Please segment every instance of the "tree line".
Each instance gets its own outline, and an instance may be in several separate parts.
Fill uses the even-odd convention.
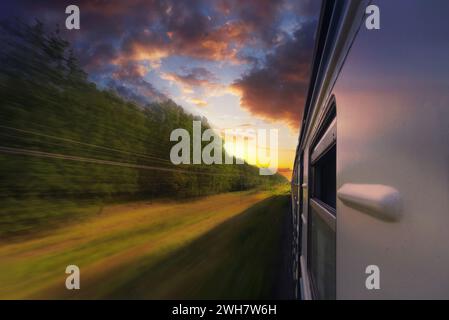
[[[285,181],[280,175],[260,176],[258,168],[247,164],[241,165],[173,165],[170,161],[170,149],[175,142],[169,142],[170,133],[177,128],[183,128],[192,133],[192,120],[201,120],[203,130],[210,128],[206,119],[191,115],[171,100],[141,105],[123,98],[113,91],[99,89],[95,83],[89,81],[87,74],[83,71],[68,42],[63,39],[58,31],[47,33],[40,22],[30,25],[17,21],[2,21],[0,25],[0,37],[2,44],[0,48],[0,164],[0,236],[19,230],[27,230],[53,219],[66,218],[68,210],[49,210],[52,205],[64,203],[78,204],[85,200],[106,201],[149,199],[159,197],[182,198],[255,188],[268,188]]]

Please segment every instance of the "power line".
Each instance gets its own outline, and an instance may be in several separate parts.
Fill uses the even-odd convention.
[[[23,155],[38,157],[50,158],[63,160],[67,160],[90,163],[116,166],[132,168],[141,169],[151,170],[183,173],[190,174],[209,175],[214,176],[235,176],[236,174],[215,173],[205,172],[201,172],[189,170],[176,169],[153,166],[140,165],[136,164],[125,163],[113,161],[89,158],[53,153],[44,152],[40,151],[8,147],[0,146],[0,153]]]

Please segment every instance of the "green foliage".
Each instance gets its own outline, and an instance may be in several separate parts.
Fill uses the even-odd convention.
[[[0,51],[0,208],[0,236],[38,228],[43,225],[51,226],[55,217],[74,215],[73,210],[60,207],[42,213],[38,207],[32,207],[37,198],[41,203],[55,204],[66,201],[110,201],[157,197],[190,197],[260,187],[268,187],[283,181],[280,176],[262,177],[258,175],[258,168],[247,165],[172,165],[169,159],[170,150],[173,144],[169,142],[170,132],[176,128],[184,128],[191,132],[194,118],[171,100],[142,107],[124,100],[111,92],[97,89],[95,85],[87,80],[87,75],[80,67],[68,43],[59,37],[58,31],[47,36],[41,23],[31,26],[16,22],[4,22],[0,23],[0,37],[2,44]],[[203,119],[203,130],[208,128],[207,121]]]
[[[145,266],[136,271],[129,266],[121,272],[122,276],[127,273],[134,275],[126,280],[123,285],[117,288],[110,293],[105,293],[105,298],[114,299],[126,298],[147,299],[268,299],[273,297],[273,291],[276,281],[276,263],[280,260],[282,253],[280,239],[281,226],[284,215],[288,213],[289,195],[277,195],[260,202],[234,217],[221,224],[196,240],[161,259],[157,263],[149,264],[147,259],[140,262]],[[148,289],[148,283],[153,285]]]

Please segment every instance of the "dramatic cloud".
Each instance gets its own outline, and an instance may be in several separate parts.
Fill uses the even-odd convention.
[[[216,95],[225,91],[226,87],[222,84],[219,83],[217,78],[211,72],[206,69],[202,67],[198,67],[194,68],[182,68],[181,73],[177,73],[171,72],[161,74],[161,77],[166,80],[176,84],[180,87],[185,94],[191,94],[195,92],[205,95],[209,96]],[[204,103],[201,103],[201,107],[205,105]],[[198,103],[194,103],[198,105]]]
[[[125,64],[120,66],[122,67],[112,74],[113,78],[121,80],[130,81],[132,81],[137,78],[141,78],[145,76],[149,70],[148,66],[142,63],[132,62],[128,62]]]
[[[158,33],[147,29],[143,29],[125,38],[122,43],[120,55],[122,60],[150,60],[157,61],[170,56],[184,56],[202,60],[217,61],[225,61],[238,64],[242,62],[238,56],[238,50],[242,48],[244,44],[250,41],[250,31],[244,23],[236,21],[231,21],[219,26],[204,26],[204,29],[197,30],[197,25],[192,22],[192,27],[189,27],[190,23],[186,23],[185,28],[173,27],[169,24],[163,33]]]
[[[135,101],[161,100],[166,98],[146,76],[154,69],[161,79],[172,82],[179,86],[186,100],[198,106],[206,106],[208,97],[232,91],[240,96],[241,105],[255,115],[270,120],[286,121],[293,128],[298,128],[307,85],[315,25],[320,2],[316,0],[196,0],[189,1],[161,0],[96,1],[82,0],[76,2],[81,11],[81,28],[78,32],[65,30],[65,7],[72,2],[60,0],[34,1],[22,0],[13,5],[17,10],[8,9],[12,12],[25,12],[29,21],[40,19],[50,26],[59,25],[62,33],[72,43],[83,67],[94,81],[98,82]],[[192,61],[212,63],[224,65],[245,66],[247,71],[228,88],[220,79],[204,68],[185,68],[174,72],[172,68],[160,70],[165,62],[174,57],[181,57]]]
[[[278,21],[278,15],[284,4],[284,1],[263,0],[247,0],[243,1],[237,0],[218,0],[217,9],[223,14],[227,16],[234,15],[236,18],[244,23],[246,31],[248,31],[254,39],[259,39],[268,44],[272,44],[276,37]]]
[[[143,64],[132,62],[128,62],[127,64],[123,65],[114,72],[113,71],[111,78],[107,82],[107,88],[115,92],[126,99],[137,103],[143,105],[156,101],[160,102],[161,101],[167,100],[167,97],[154,88],[152,84],[145,80],[144,77],[148,71],[148,67]]]
[[[215,76],[211,72],[206,69],[201,67],[200,67],[190,69],[184,68],[183,69],[184,72],[180,74],[174,73],[168,73],[164,74],[165,78],[168,80],[180,83],[180,84],[191,87],[209,85],[217,80]]]
[[[303,25],[294,33],[293,37],[277,48],[274,53],[267,56],[265,64],[261,67],[257,67],[245,74],[232,85],[233,90],[240,94],[242,106],[254,114],[269,120],[284,121],[288,123],[292,128],[298,128],[303,110],[309,78],[309,71],[311,62],[313,43],[313,35],[315,27],[314,21]]]
[[[82,0],[76,2],[81,10],[81,30],[77,32],[67,32],[62,28],[66,36],[77,40],[79,50],[98,52],[98,47],[104,49],[106,44],[112,45],[107,58],[111,59],[119,55],[122,60],[160,59],[172,55],[178,55],[216,61],[224,60],[238,62],[238,50],[248,44],[262,41],[271,42],[276,36],[279,14],[284,2],[280,0],[219,0],[215,1],[205,0],[182,1],[158,0],[102,1]],[[65,22],[65,8],[70,2],[62,0],[37,1],[25,0],[18,4],[34,13],[35,17],[63,26]]]

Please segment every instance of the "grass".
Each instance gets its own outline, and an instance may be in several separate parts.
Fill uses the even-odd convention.
[[[1,199],[0,220],[0,239],[9,240],[20,240],[28,235],[38,233],[43,233],[60,225],[79,221],[85,218],[96,214],[101,211],[103,205],[101,201],[89,200],[62,200],[54,199],[50,200],[35,198],[20,200],[9,198]]]
[[[270,296],[282,215],[287,209],[288,197],[284,195],[275,195],[271,192],[254,192],[250,191],[217,195],[186,202],[138,202],[105,207],[99,214],[81,221],[55,228],[52,232],[14,242],[0,241],[0,299],[24,298],[89,298],[262,298]],[[81,268],[81,290],[69,291],[65,289],[65,267],[71,263]]]

